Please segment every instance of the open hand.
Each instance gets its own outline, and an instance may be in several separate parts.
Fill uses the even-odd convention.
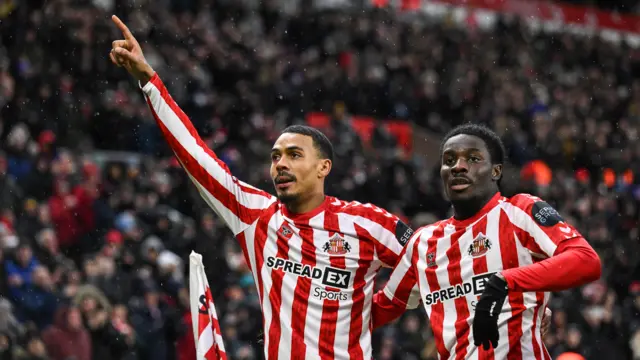
[[[146,62],[141,48],[138,42],[127,27],[117,16],[113,15],[112,20],[122,33],[125,39],[120,40],[116,40],[112,42],[112,49],[109,56],[111,60],[115,65],[123,67],[137,80],[143,85],[147,83],[153,76],[154,72],[150,65]]]

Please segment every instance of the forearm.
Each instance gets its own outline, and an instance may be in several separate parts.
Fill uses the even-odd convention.
[[[564,241],[559,245],[553,257],[527,266],[509,269],[502,272],[510,290],[514,291],[531,292],[561,291],[580,286],[599,279],[601,274],[601,265],[599,257],[583,238],[581,237]]]
[[[385,325],[400,317],[404,312],[406,308],[406,304],[403,304],[399,301],[395,300],[391,300],[384,294],[383,289],[374,295],[372,307],[372,325],[374,329]]]
[[[150,109],[167,142],[209,206],[221,217],[236,235],[251,224],[274,200],[270,195],[241,182],[231,174],[228,168],[202,140],[188,117],[171,97],[158,75],[154,75],[142,89]]]

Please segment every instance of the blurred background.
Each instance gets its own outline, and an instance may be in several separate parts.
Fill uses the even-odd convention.
[[[638,1],[429,0],[0,0],[0,345],[1,359],[174,359],[195,359],[185,283],[189,251],[202,252],[231,359],[262,359],[261,316],[253,280],[233,236],[201,200],[165,144],[133,80],[107,60],[112,40],[121,37],[109,21],[113,12],[124,20],[142,44],[147,58],[208,143],[238,178],[271,192],[268,152],[279,131],[289,124],[306,123],[322,128],[335,144],[337,156],[328,191],[331,196],[381,205],[416,228],[451,214],[438,179],[438,148],[441,135],[453,126],[470,121],[488,124],[504,138],[509,156],[504,195],[525,191],[544,197],[584,234],[603,259],[603,279],[580,289],[554,294],[550,306],[554,312],[552,330],[544,340],[554,358],[570,350],[590,359],[640,359],[640,261],[638,223],[640,219],[640,22]],[[422,308],[374,334],[375,359],[436,359],[435,346]],[[386,283],[387,270],[376,284]]]

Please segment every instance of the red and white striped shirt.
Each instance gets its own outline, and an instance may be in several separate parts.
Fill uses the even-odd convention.
[[[142,88],[149,106],[167,141],[206,202],[225,222],[237,238],[254,277],[262,307],[265,337],[265,354],[267,359],[371,359],[371,307],[376,273],[383,266],[394,267],[412,231],[395,216],[373,205],[342,201],[328,196],[320,207],[306,214],[292,214],[273,196],[236,179],[221,160],[204,144],[189,120],[171,97],[156,73],[151,80]]]
[[[391,302],[403,308],[411,302],[409,295],[417,283],[434,334],[440,359],[532,359],[541,360],[550,358],[541,338],[540,323],[550,294],[543,292],[528,292],[510,291],[498,320],[500,337],[498,348],[486,351],[474,345],[471,327],[474,309],[486,282],[493,273],[529,265],[553,256],[560,242],[581,237],[574,227],[565,223],[554,209],[540,199],[523,193],[507,199],[497,193],[488,204],[472,218],[460,222],[452,218],[418,229],[407,245],[402,256],[383,292]]]

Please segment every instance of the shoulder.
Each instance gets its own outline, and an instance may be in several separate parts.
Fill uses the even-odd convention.
[[[541,202],[545,202],[541,198],[527,193],[520,193],[508,198],[507,198],[506,202],[519,208],[524,210],[532,207],[536,203]]]
[[[531,218],[540,225],[549,226],[555,225],[557,223],[564,221],[556,209],[544,200],[539,197],[530,194],[523,193],[517,194],[507,199],[506,203],[520,210],[522,215]]]
[[[442,229],[448,224],[449,220],[441,220],[431,224],[420,227],[415,231],[412,237],[411,242],[422,241],[426,241],[431,238],[435,235],[437,235],[438,229]]]
[[[361,203],[357,201],[344,201],[336,198],[332,198],[329,204],[330,210],[337,213],[363,218],[377,222],[381,220],[386,222],[391,221],[395,221],[399,219],[397,216],[378,206],[370,203]]]

